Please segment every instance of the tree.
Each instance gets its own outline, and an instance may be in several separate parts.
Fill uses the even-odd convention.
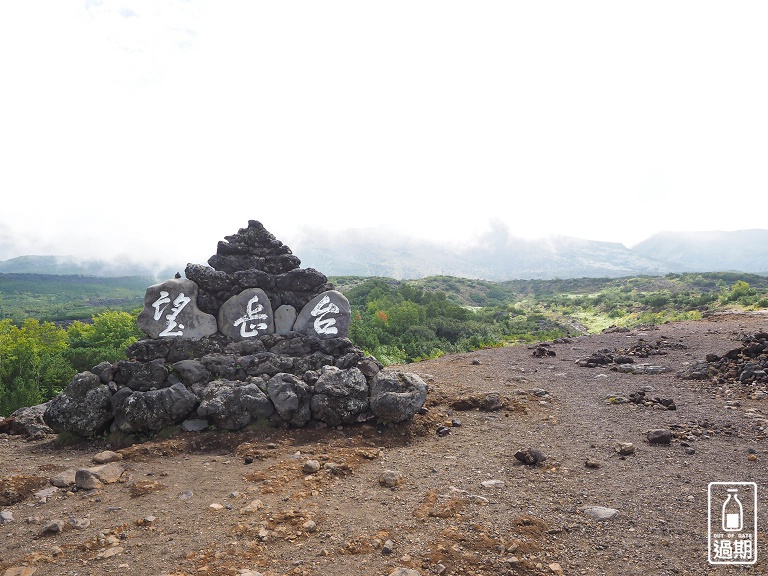
[[[9,320],[0,321],[0,415],[6,415],[20,407],[36,405],[55,396],[72,377],[75,372],[62,355],[67,348],[67,334],[63,329],[49,322],[42,323],[34,319],[26,319],[19,328]]]
[[[77,372],[89,370],[98,363],[105,361],[113,362],[125,358],[125,349],[131,344],[137,341],[142,335],[136,321],[136,316],[121,311],[107,311],[94,316],[90,325],[79,321],[73,322],[67,330],[70,348],[65,355]]]

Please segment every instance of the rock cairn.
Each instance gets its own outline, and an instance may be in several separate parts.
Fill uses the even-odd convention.
[[[754,399],[763,399],[768,398],[768,332],[759,332],[743,337],[741,346],[730,350],[721,355],[711,353],[706,356],[705,360],[694,363],[676,374],[683,379],[709,381],[714,384],[748,395]]]
[[[254,423],[301,427],[314,420],[333,426],[375,419],[382,422],[406,421],[423,407],[428,386],[415,374],[386,369],[347,338],[351,318],[349,301],[329,284],[326,276],[312,268],[300,269],[300,260],[257,221],[249,221],[248,227],[218,243],[217,253],[208,260],[209,266],[187,264],[185,275],[148,287],[138,322],[140,329],[149,337],[126,348],[127,360],[99,364],[90,371],[77,374],[64,391],[48,403],[42,419],[56,432],[66,431],[86,437],[108,432],[149,433],[180,424],[185,430],[200,430],[213,426],[234,431]]]
[[[635,363],[635,358],[648,358],[652,356],[666,355],[669,350],[681,350],[687,348],[683,343],[672,341],[663,336],[652,343],[641,338],[634,344],[627,348],[611,350],[607,349],[601,349],[593,352],[590,356],[576,360],[576,365],[591,368],[602,366],[606,366],[615,371],[634,373],[644,373],[640,368],[627,366]]]

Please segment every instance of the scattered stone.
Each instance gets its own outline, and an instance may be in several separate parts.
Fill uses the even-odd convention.
[[[394,544],[392,540],[388,539],[383,544],[381,550],[382,554],[388,555],[392,553],[394,549]]]
[[[398,567],[387,576],[420,576],[419,572],[413,569],[402,567]]]
[[[214,511],[218,511],[223,509],[224,507],[222,504],[218,503],[212,503],[209,505],[209,509]]]
[[[673,399],[656,397],[650,398],[645,395],[650,390],[642,389],[631,393],[629,396],[629,401],[635,404],[648,406],[657,409],[676,410],[676,405]]]
[[[628,374],[643,375],[651,375],[664,373],[672,371],[670,367],[648,364],[620,364],[622,365],[611,366],[610,370]]]
[[[102,465],[122,460],[123,456],[119,453],[110,450],[106,450],[98,453],[92,457],[92,461],[96,464]]]
[[[320,470],[321,466],[318,460],[307,460],[303,465],[302,470],[304,474],[314,474]]]
[[[552,357],[556,356],[556,352],[548,348],[549,344],[541,343],[534,347],[531,355],[536,358],[547,357]]]
[[[129,487],[129,491],[132,497],[137,497],[161,491],[168,487],[164,484],[155,480],[146,480],[144,481],[139,481],[135,482]]]
[[[560,564],[558,563],[550,563],[548,566],[549,570],[554,574],[558,575],[562,575],[564,573],[562,568]]]
[[[427,385],[417,374],[400,372],[395,370],[386,369],[377,373],[373,378],[370,385],[370,410],[380,420],[384,422],[400,422],[410,420],[421,408],[426,400],[428,389]]]
[[[306,532],[311,533],[316,531],[317,527],[316,523],[312,520],[308,520],[302,524],[302,529]]]
[[[609,404],[624,404],[629,402],[630,400],[620,394],[613,393],[607,395],[603,397],[603,401]]]
[[[583,507],[582,509],[585,514],[596,520],[605,520],[610,519],[616,516],[620,512],[616,509],[599,506]]]
[[[667,445],[671,443],[672,437],[672,431],[665,429],[654,429],[647,432],[647,439],[650,444],[662,444]]]
[[[8,568],[3,572],[3,576],[33,576],[37,570],[37,567],[29,566],[18,566]]]
[[[34,496],[44,503],[48,501],[49,498],[59,491],[59,487],[54,486],[50,486],[45,488],[34,493]]]
[[[115,546],[106,549],[96,555],[95,559],[105,559],[113,557],[120,554],[125,550],[119,546]]]
[[[263,507],[262,501],[257,499],[250,502],[244,507],[239,510],[240,514],[253,514],[257,512]]]
[[[80,518],[70,517],[69,524],[74,528],[81,530],[88,528],[91,524],[91,520],[88,518]]]
[[[436,434],[441,437],[444,437],[450,434],[451,432],[450,428],[445,426],[439,426],[436,431]]]
[[[517,460],[527,465],[537,465],[546,460],[547,456],[542,451],[531,448],[526,448],[517,451],[514,456]]]
[[[190,432],[200,432],[206,430],[210,425],[207,419],[194,418],[190,418],[185,420],[181,423],[181,427],[183,431]]]
[[[386,470],[382,472],[379,478],[379,484],[386,487],[391,488],[397,487],[399,485],[403,482],[403,476],[401,472],[393,470]]]
[[[505,485],[504,481],[496,479],[494,479],[490,480],[482,481],[481,484],[484,488],[501,488]]]
[[[50,522],[44,526],[39,535],[52,535],[61,533],[65,529],[66,525],[64,521],[59,519],[55,519]]]
[[[622,456],[626,456],[631,455],[635,453],[635,447],[633,443],[627,442],[620,442],[615,445],[614,449],[618,454]]]
[[[504,405],[501,395],[497,392],[491,392],[484,396],[480,403],[479,407],[481,411],[497,411],[502,409]]]
[[[450,405],[452,409],[462,411],[478,409],[484,411],[496,411],[504,408],[504,401],[498,392],[492,392],[484,395],[478,394],[461,396],[451,401]]]
[[[77,488],[85,490],[95,490],[103,487],[102,483],[92,471],[88,469],[80,469],[76,471],[75,482]]]
[[[14,517],[12,511],[8,510],[3,510],[1,511],[0,512],[0,525],[3,524],[8,524],[14,522]]]
[[[585,467],[595,469],[600,467],[600,463],[594,460],[588,458],[588,459],[585,460]]]

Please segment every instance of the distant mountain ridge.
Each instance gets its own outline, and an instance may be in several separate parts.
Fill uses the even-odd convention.
[[[504,229],[495,229],[476,243],[461,249],[448,247],[435,242],[351,230],[338,235],[312,235],[300,238],[290,246],[302,262],[302,267],[312,267],[329,276],[353,275],[413,279],[442,275],[495,281],[531,279],[618,277],[640,275],[662,275],[672,272],[711,272],[734,271],[762,274],[768,273],[768,230],[759,229],[730,232],[659,232],[630,249],[622,244],[560,236],[535,240],[517,238]],[[77,274],[109,277],[120,276],[148,276],[164,280],[184,269],[167,268],[159,270],[134,262],[123,261],[85,260],[54,256],[23,256],[0,262],[0,273]]]
[[[94,276],[105,277],[119,277],[134,276],[164,279],[171,277],[178,271],[183,273],[183,268],[179,270],[168,268],[160,269],[133,261],[123,260],[82,259],[66,256],[42,256],[28,255],[14,258],[0,262],[0,273],[11,273]]]
[[[669,262],[683,265],[691,271],[699,272],[722,271],[736,271],[763,274],[768,273],[768,229],[748,229],[736,231],[676,232],[669,231],[657,233],[633,247],[633,251],[646,256]]]

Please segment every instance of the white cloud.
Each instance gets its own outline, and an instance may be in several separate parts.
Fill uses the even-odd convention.
[[[204,3],[197,1],[89,0],[83,4],[62,2],[6,3],[0,6],[0,50],[14,56],[0,63],[6,89],[0,96],[3,115],[0,139],[2,205],[0,226],[14,241],[0,258],[35,251],[146,255],[200,261],[186,254],[212,255],[218,240],[256,218],[281,239],[309,228],[385,227],[422,237],[460,242],[479,238],[496,220],[516,235],[558,234],[633,243],[661,229],[693,230],[765,227],[761,210],[768,177],[761,165],[768,152],[768,79],[761,73],[768,40],[762,29],[768,10],[762,3],[654,2],[457,3],[453,2]]]

